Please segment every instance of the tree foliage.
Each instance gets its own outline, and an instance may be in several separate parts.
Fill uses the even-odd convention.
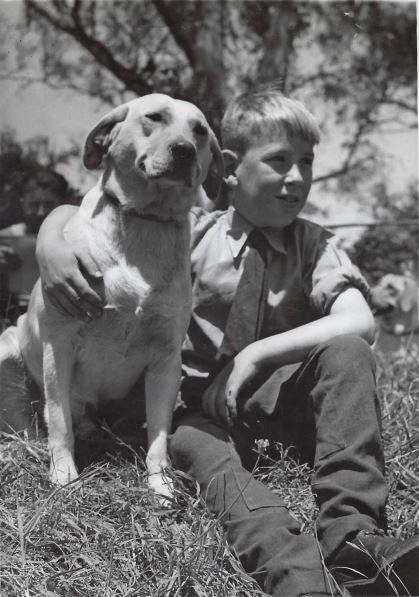
[[[417,186],[412,184],[406,193],[389,193],[384,185],[380,184],[373,190],[376,201],[374,211],[375,218],[385,224],[368,228],[354,245],[351,251],[351,256],[363,271],[372,284],[377,283],[379,279],[387,273],[416,275],[419,271],[419,242],[418,193]]]
[[[372,175],[379,166],[377,148],[374,144],[374,134],[397,126],[405,130],[416,126],[416,18],[415,3],[349,1],[339,2],[194,0],[114,0],[107,2],[92,0],[24,0],[26,17],[19,46],[19,60],[9,68],[8,76],[27,81],[40,79],[54,87],[69,87],[113,105],[134,95],[142,95],[156,90],[170,93],[199,104],[217,129],[226,102],[234,95],[262,83],[276,81],[286,93],[305,100],[321,119],[325,135],[336,134],[341,140],[341,161],[321,176],[321,180],[338,179],[348,184],[348,177],[355,171],[358,178]],[[28,70],[29,57],[39,56],[37,67]]]
[[[23,220],[21,201],[25,183],[35,174],[41,170],[55,172],[58,165],[67,159],[67,154],[58,155],[51,151],[47,138],[40,136],[23,143],[17,141],[13,131],[2,131],[0,135],[0,228],[4,228]],[[77,202],[77,193],[71,186],[67,184],[66,197],[62,198],[63,202],[73,203]]]

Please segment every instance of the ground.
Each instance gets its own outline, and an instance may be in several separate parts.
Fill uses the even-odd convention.
[[[112,439],[104,453],[83,469],[81,486],[53,489],[48,482],[48,458],[45,440],[8,439],[1,444],[0,525],[0,593],[2,597],[120,597],[252,597],[262,594],[227,549],[219,523],[208,514],[192,483],[175,474],[176,499],[170,508],[161,508],[145,485],[145,470],[142,456]],[[417,409],[419,390],[418,355],[403,350],[398,357],[378,355],[378,381],[382,406],[383,428],[390,496],[388,507],[389,531],[394,536],[407,537],[417,533],[419,514],[419,422]],[[308,483],[310,471],[306,465],[298,465],[286,453],[279,451],[279,461],[256,471],[257,475],[282,495],[300,521],[305,532],[311,532],[316,511]]]

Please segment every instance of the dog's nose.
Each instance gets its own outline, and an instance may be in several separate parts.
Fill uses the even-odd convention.
[[[184,160],[190,160],[195,157],[196,153],[195,147],[192,143],[185,141],[178,141],[180,142],[173,143],[170,148],[173,156],[175,159]]]

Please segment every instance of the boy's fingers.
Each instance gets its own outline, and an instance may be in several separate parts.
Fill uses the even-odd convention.
[[[61,293],[59,296],[59,301],[71,315],[77,318],[82,319],[90,318],[91,315],[88,307],[84,304],[82,300],[79,300],[75,292],[71,289],[67,289],[65,293]]]
[[[215,418],[215,411],[214,406],[213,393],[212,393],[209,388],[204,394],[202,400],[202,404],[204,412],[207,416],[213,419]]]
[[[100,317],[102,313],[102,308],[92,304],[89,298],[85,295],[81,295],[76,292],[73,288],[69,288],[67,292],[66,298],[69,304],[71,302],[71,308],[74,315],[87,321],[88,321],[93,317]]]
[[[78,306],[85,311],[90,313],[96,316],[100,316],[103,307],[102,300],[98,294],[90,287],[88,283],[81,274],[73,283],[72,287],[69,286],[69,292],[74,303],[78,303]]]
[[[75,292],[77,296],[89,297],[89,301],[101,303],[101,300],[99,296],[91,287],[87,281],[80,272],[74,279],[67,281],[72,284],[70,285]]]
[[[211,415],[213,419],[225,425],[230,425],[231,421],[229,415],[226,403],[225,395],[223,389],[221,389],[213,394],[212,407],[212,411]]]
[[[59,297],[48,293],[48,297],[51,303],[56,309],[65,314],[71,317],[77,317],[75,310],[70,301],[63,295]]]
[[[237,416],[237,400],[238,388],[232,386],[227,389],[226,400],[226,405],[229,418],[234,421]]]
[[[85,315],[95,317],[99,317],[103,314],[103,309],[101,305],[96,300],[95,304],[91,299],[90,295],[77,295],[73,300],[73,304],[81,310]]]
[[[205,414],[212,419],[224,422],[226,422],[225,403],[216,388],[210,388],[210,391],[205,394],[203,403],[204,409]]]
[[[98,265],[94,259],[89,255],[91,254],[86,253],[81,256],[77,256],[77,258],[80,268],[85,271],[89,275],[99,279],[103,277]]]
[[[47,294],[52,304],[59,310],[67,315],[88,321],[92,318],[93,313],[92,308],[83,303],[78,297],[75,291],[69,286],[63,286],[51,292],[50,290],[46,289]]]

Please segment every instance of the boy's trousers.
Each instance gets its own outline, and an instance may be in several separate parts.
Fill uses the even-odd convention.
[[[290,375],[288,367],[278,370],[259,385],[255,382],[240,404],[240,419],[231,431],[206,417],[199,411],[186,413],[177,420],[175,432],[171,438],[171,452],[175,467],[185,472],[197,481],[208,507],[224,524],[228,543],[247,571],[269,595],[295,596],[331,593],[332,588],[322,565],[345,540],[350,540],[360,529],[373,529],[385,526],[385,505],[387,497],[380,432],[380,415],[376,392],[373,355],[366,342],[355,336],[345,335],[320,345]],[[294,445],[302,458],[313,465],[311,484],[319,509],[316,525],[317,538],[300,532],[300,525],[289,513],[282,499],[252,477],[250,471],[256,457],[251,446],[257,438],[281,442],[286,446]]]

